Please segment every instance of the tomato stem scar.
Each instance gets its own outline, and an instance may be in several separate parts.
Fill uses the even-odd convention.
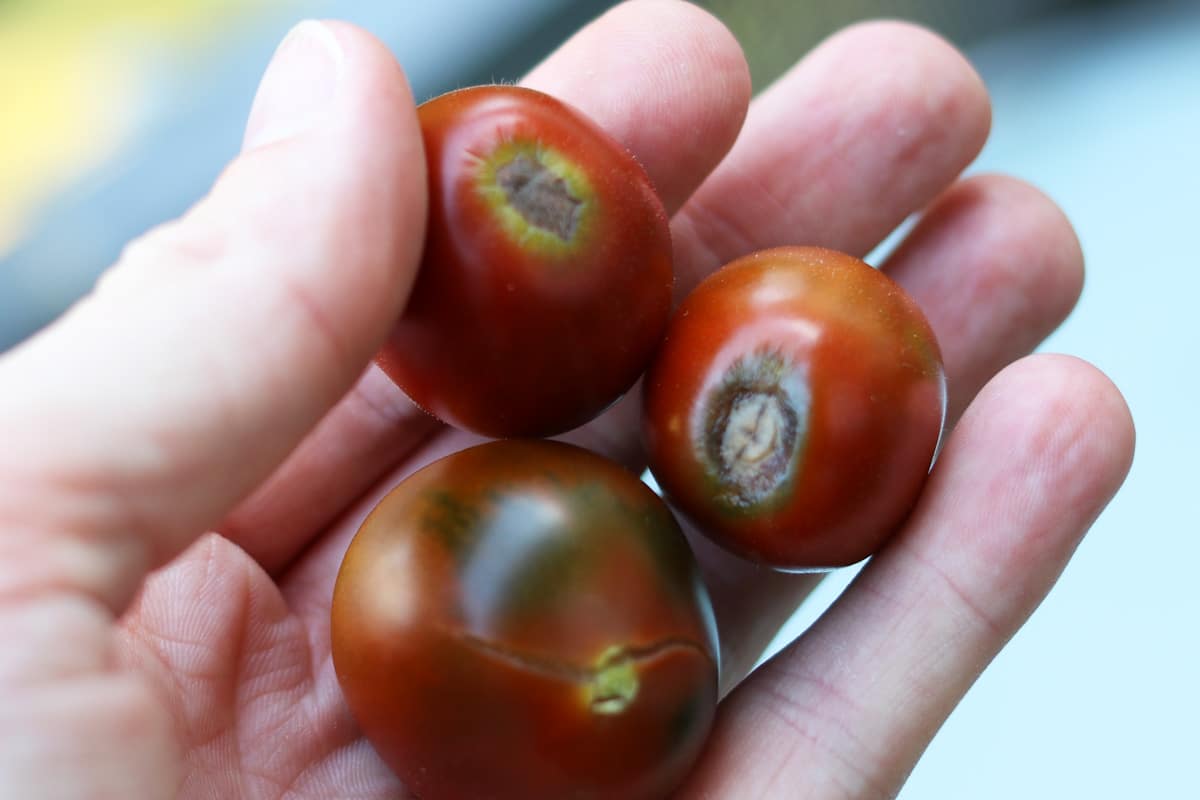
[[[496,182],[504,192],[511,206],[530,224],[551,232],[565,242],[572,238],[578,225],[578,212],[583,202],[572,195],[565,180],[537,160],[522,152],[517,154],[512,160],[498,167],[495,173]]]
[[[592,710],[599,714],[611,715],[620,713],[636,698],[639,686],[638,676],[632,659],[618,646],[607,651],[596,668],[586,686],[588,703]]]
[[[740,358],[728,369],[718,386],[709,393],[696,440],[700,445],[712,476],[719,485],[719,498],[727,506],[738,509],[753,507],[768,499],[793,476],[799,452],[803,445],[809,401],[807,386],[796,368],[776,353],[764,352]]]

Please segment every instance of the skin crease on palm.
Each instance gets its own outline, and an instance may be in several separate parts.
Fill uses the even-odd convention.
[[[394,56],[365,32],[340,23],[305,23],[283,46],[250,115],[246,148],[192,212],[133,243],[95,291],[52,327],[0,360],[0,694],[0,796],[25,798],[406,797],[360,734],[340,698],[327,647],[330,593],[341,554],[368,508],[407,472],[472,440],[429,422],[368,365],[413,281],[424,218],[423,164],[412,99]],[[893,796],[950,710],[1050,589],[1086,530],[1119,486],[1132,459],[1133,426],[1119,391],[1093,367],[1067,356],[1027,355],[1069,312],[1081,290],[1082,255],[1070,225],[1050,201],[1020,180],[996,175],[959,178],[985,141],[990,115],[985,89],[963,57],[930,33],[899,23],[859,24],[832,37],[752,102],[744,58],[730,34],[706,12],[674,0],[646,0],[620,5],[567,42],[524,81],[582,108],[641,159],[672,214],[680,294],[723,262],[757,248],[804,242],[864,254],[912,212],[920,222],[883,266],[921,303],[942,342],[950,386],[950,427],[931,478],[912,517],[826,614],[790,648],[742,682],[747,667],[816,578],[765,573],[698,544],[720,618],[728,691],[707,749],[680,798],[872,798]],[[640,468],[636,393],[569,438]]]

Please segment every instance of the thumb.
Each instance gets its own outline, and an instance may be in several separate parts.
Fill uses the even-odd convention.
[[[149,569],[166,561],[208,528],[273,469],[362,372],[402,307],[415,272],[423,237],[425,204],[424,161],[412,97],[400,69],[382,44],[356,28],[340,23],[304,22],[287,35],[269,66],[251,111],[243,153],[227,168],[209,195],[180,220],[167,224],[132,244],[89,297],[25,345],[0,358],[0,599],[44,591],[83,591],[119,613]]]

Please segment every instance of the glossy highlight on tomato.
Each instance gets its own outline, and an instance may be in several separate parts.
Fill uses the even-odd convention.
[[[645,484],[619,466],[583,449],[551,441],[501,440],[458,452],[415,472],[377,504],[349,546],[337,579],[332,608],[332,651],[337,676],[353,714],[383,759],[421,800],[604,798],[634,800],[667,797],[697,757],[713,719],[717,689],[716,637],[711,608],[690,550],[670,510]]]
[[[644,370],[669,318],[673,277],[668,219],[648,177],[629,152],[580,112],[543,93],[513,86],[484,86],[455,91],[422,104],[418,110],[429,170],[429,214],[424,255],[409,303],[377,360],[382,368],[419,406],[452,425],[493,437],[556,435],[589,421],[630,388]]]
[[[873,553],[908,514],[927,476],[944,421],[946,398],[944,369],[935,335],[915,302],[886,275],[850,255],[813,247],[787,247],[758,252],[730,263],[701,283],[680,305],[645,381],[644,430],[652,472],[668,497],[714,541],[739,555],[783,569],[813,569],[849,565]]]

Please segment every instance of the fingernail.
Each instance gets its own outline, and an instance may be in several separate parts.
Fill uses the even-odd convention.
[[[325,118],[337,92],[344,66],[345,56],[338,38],[328,26],[316,20],[307,20],[295,26],[279,45],[261,81],[250,112],[243,144],[243,151],[297,136],[319,124]]]

